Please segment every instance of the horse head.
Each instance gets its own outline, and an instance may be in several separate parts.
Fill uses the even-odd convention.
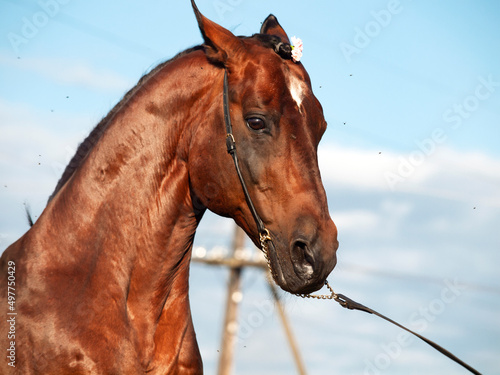
[[[271,237],[268,256],[274,278],[281,288],[292,293],[309,293],[321,288],[336,263],[337,229],[329,214],[326,195],[321,179],[317,159],[317,147],[327,126],[321,105],[313,93],[310,78],[302,64],[292,59],[290,40],[274,16],[270,15],[263,24],[259,33],[249,37],[237,37],[226,29],[203,16],[192,0],[193,7],[204,41],[205,54],[211,65],[217,67],[219,74],[215,91],[219,96],[215,103],[220,103],[216,116],[200,119],[200,126],[191,149],[189,163],[191,190],[200,204],[220,215],[233,218],[245,231],[255,244],[260,247],[259,232],[230,157],[224,146],[224,120],[222,116],[222,80],[224,68],[228,75],[228,100],[233,131],[242,175],[256,209]]]

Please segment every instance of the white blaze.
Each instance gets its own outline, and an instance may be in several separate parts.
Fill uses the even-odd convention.
[[[290,92],[292,97],[296,103],[300,111],[301,104],[305,94],[306,87],[304,83],[293,75],[289,75],[289,86]]]

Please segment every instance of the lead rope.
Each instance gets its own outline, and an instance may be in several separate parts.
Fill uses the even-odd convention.
[[[223,94],[224,116],[226,128],[226,140],[227,152],[232,156],[237,173],[248,205],[256,223],[258,229],[261,248],[267,263],[267,266],[273,278],[277,285],[276,275],[271,266],[269,255],[268,253],[269,247],[268,243],[272,241],[269,230],[265,226],[258,214],[253,203],[240,170],[236,150],[236,143],[233,135],[229,107],[227,70],[225,70],[224,77]],[[325,285],[329,290],[331,294],[295,294],[297,297],[324,300],[334,300],[339,303],[342,307],[352,310],[357,310],[376,315],[385,320],[405,330],[419,338],[443,354],[461,365],[472,373],[477,375],[481,375],[479,372],[442,347],[430,340],[390,319],[383,315],[341,294],[337,294],[325,279]]]
[[[436,343],[402,325],[378,312],[359,303],[342,294],[336,294],[326,279],[325,281],[325,285],[329,290],[331,294],[295,294],[297,297],[324,300],[334,300],[340,304],[341,306],[350,310],[357,310],[378,316],[387,321],[414,335],[446,356],[462,366],[472,373],[477,375],[481,375],[481,373]],[[268,254],[268,241],[272,240],[267,229],[265,229],[267,234],[261,234],[260,239],[261,249],[267,262],[267,266],[275,282],[276,282],[275,274],[271,266]]]

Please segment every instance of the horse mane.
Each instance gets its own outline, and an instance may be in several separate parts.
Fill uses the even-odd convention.
[[[53,192],[47,201],[50,202],[80,166],[84,160],[102,136],[113,118],[124,106],[140,89],[145,83],[166,65],[175,60],[192,52],[203,48],[201,44],[178,53],[177,55],[170,59],[161,63],[140,78],[137,84],[124,95],[123,97],[95,127],[78,147],[76,152],[66,167]]]
[[[136,85],[126,93],[123,97],[99,123],[92,130],[82,143],[80,143],[75,154],[66,167],[53,192],[49,197],[48,202],[52,200],[79,167],[102,136],[113,118],[147,81],[152,77],[166,65],[173,61],[190,53],[204,48],[202,44],[180,52],[172,58],[158,65],[149,72],[141,77]],[[284,59],[291,59],[291,46],[287,43],[283,43],[279,37],[273,35],[263,34],[255,34],[249,37],[239,36],[243,39],[256,39],[264,46],[272,49]]]

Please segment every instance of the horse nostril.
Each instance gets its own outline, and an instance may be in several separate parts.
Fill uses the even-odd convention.
[[[293,258],[295,269],[299,268],[303,272],[308,274],[312,274],[314,270],[315,259],[312,251],[311,250],[309,245],[305,241],[301,240],[296,240],[293,245],[292,252],[292,260]]]
[[[310,250],[308,245],[304,243],[299,241],[301,243],[297,245],[303,250],[305,261],[309,263],[312,266],[314,263],[314,258],[312,253]]]

